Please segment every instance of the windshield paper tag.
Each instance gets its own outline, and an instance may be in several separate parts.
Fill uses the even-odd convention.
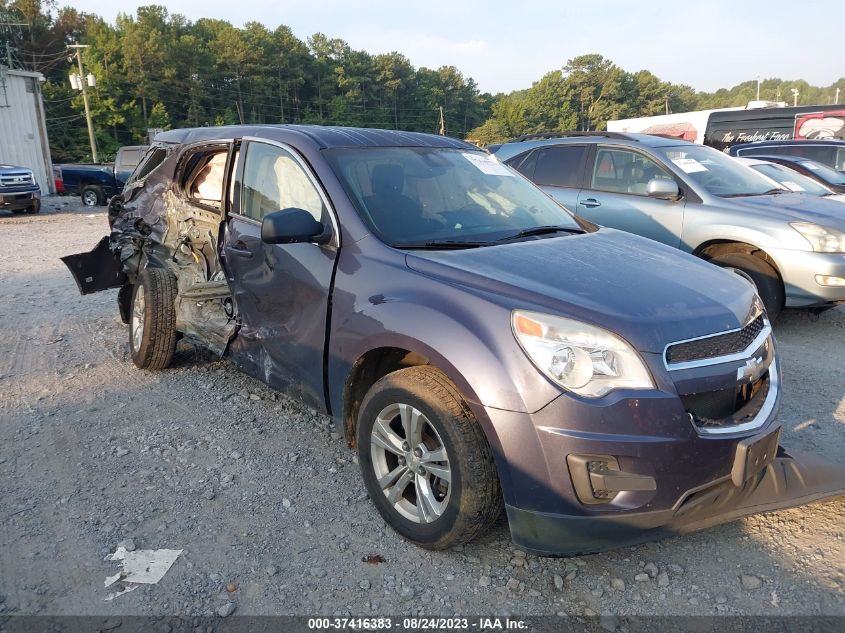
[[[805,191],[805,189],[798,184],[792,181],[784,181],[780,183],[792,191],[797,192]]]
[[[504,176],[514,176],[514,174],[506,167],[492,156],[486,154],[462,152],[461,155],[482,172],[489,175]]]
[[[693,158],[682,158],[678,159],[673,159],[673,163],[677,165],[680,169],[686,173],[692,173],[704,171],[708,171],[707,167],[706,167]]]

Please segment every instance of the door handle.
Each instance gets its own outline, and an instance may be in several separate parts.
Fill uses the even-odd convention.
[[[247,245],[242,241],[238,240],[234,245],[227,247],[227,251],[233,255],[244,258],[252,258],[253,254],[247,247]]]
[[[588,198],[584,200],[578,202],[579,205],[589,208],[595,208],[601,206],[601,203],[597,200],[593,198]]]

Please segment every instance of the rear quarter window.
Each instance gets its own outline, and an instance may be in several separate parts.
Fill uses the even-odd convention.
[[[168,150],[161,147],[153,147],[145,154],[129,178],[130,182],[144,179],[152,172],[159,167],[168,155]]]
[[[551,147],[538,150],[539,153],[533,179],[537,184],[564,187],[574,187],[578,185],[580,180],[582,162],[585,150],[585,146],[565,146],[563,147]]]

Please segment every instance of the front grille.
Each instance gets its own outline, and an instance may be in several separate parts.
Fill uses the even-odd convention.
[[[700,429],[727,428],[745,424],[755,418],[762,408],[771,386],[770,373],[766,372],[762,377],[753,383],[716,391],[682,396],[681,400],[694,425]]]
[[[29,172],[7,172],[0,175],[0,186],[7,187],[11,187],[29,185],[33,184],[33,175]]]
[[[744,351],[756,338],[765,327],[765,316],[761,314],[741,329],[736,331],[671,345],[666,349],[666,361],[668,365],[721,357]]]

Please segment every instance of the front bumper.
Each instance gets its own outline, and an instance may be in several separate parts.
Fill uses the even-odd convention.
[[[0,191],[0,209],[16,210],[25,209],[40,205],[40,190],[32,190],[30,191]]]
[[[787,307],[807,307],[841,302],[845,302],[845,287],[823,286],[817,282],[816,276],[828,276],[845,278],[845,254],[823,253],[785,249],[769,249],[768,252],[775,262],[782,276],[785,289]]]
[[[735,426],[705,427],[687,412],[681,393],[718,390],[735,381],[747,363],[743,358],[728,360],[714,366],[693,366],[660,373],[663,354],[642,354],[656,379],[657,390],[616,392],[592,401],[564,394],[533,415],[482,407],[479,416],[495,430],[494,449],[513,539],[521,547],[547,556],[595,552],[705,527],[757,512],[795,505],[845,493],[845,470],[802,457],[791,457],[778,447],[779,370],[775,361],[769,367],[769,388],[754,418],[738,420]],[[754,358],[769,348],[768,344],[753,353]]]
[[[507,504],[506,509],[513,540],[522,547],[540,555],[571,555],[597,552],[699,530],[750,515],[797,506],[845,495],[845,468],[806,454],[789,454],[781,449],[773,462],[741,487],[736,487],[730,479],[718,481],[700,490],[689,493],[677,507],[672,509],[599,516],[562,515],[523,510]]]

